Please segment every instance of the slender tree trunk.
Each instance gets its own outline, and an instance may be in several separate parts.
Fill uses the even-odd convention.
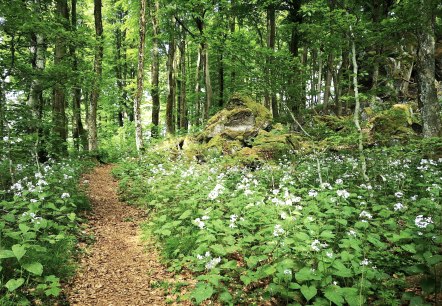
[[[328,107],[330,97],[331,93],[331,84],[333,75],[333,71],[334,55],[332,51],[328,54],[327,63],[327,67],[325,83],[324,100],[324,109],[326,110]]]
[[[231,93],[235,92],[236,88],[236,78],[235,63],[235,59],[233,56],[230,60],[233,67],[230,72],[230,93]],[[236,19],[235,15],[232,14],[230,21],[230,35],[233,36],[235,32],[236,26]],[[236,0],[231,0],[231,11],[234,11],[236,3]]]
[[[158,16],[159,12],[159,0],[154,0],[153,5],[151,16],[152,24],[153,37],[152,38],[152,77],[151,81],[152,93],[152,128],[151,132],[153,137],[157,137],[159,133],[158,129],[159,123],[160,104],[159,85],[159,37],[158,39],[159,31],[159,20]]]
[[[118,125],[123,128],[124,122],[125,94],[125,88],[123,72],[123,62],[124,60],[122,54],[126,53],[125,52],[124,41],[125,33],[124,35],[125,30],[122,31],[122,27],[124,15],[124,12],[120,4],[116,7],[115,24],[115,33],[114,31],[115,39],[115,75],[117,80],[118,94],[118,111],[117,115]],[[112,5],[117,6],[116,0],[113,0]]]
[[[179,91],[180,89],[179,100],[179,106],[180,104],[179,113],[180,111],[178,124],[180,129],[187,132],[188,124],[188,116],[186,96],[186,86],[187,82],[186,67],[186,41],[184,36],[181,42],[179,47],[180,53],[180,84]]]
[[[98,150],[97,127],[97,114],[98,102],[100,94],[101,88],[102,67],[103,51],[103,37],[102,14],[102,0],[94,0],[94,13],[95,27],[96,41],[94,67],[94,72],[95,76],[91,95],[89,113],[89,119],[88,126],[89,132],[88,136],[89,150],[94,151]]]
[[[175,68],[175,52],[176,46],[174,37],[172,37],[169,44],[168,57],[168,64],[167,62],[168,70],[168,92],[166,108],[166,126],[168,134],[175,134],[174,111],[175,98],[176,88],[176,84],[174,76]]]
[[[316,95],[317,93],[316,102],[318,105],[321,104],[322,86],[322,73],[323,69],[322,54],[321,50],[319,48],[318,53],[318,75],[317,84],[317,88]]]
[[[140,9],[139,32],[139,39],[138,58],[137,81],[137,88],[134,105],[135,131],[136,148],[139,152],[142,149],[143,145],[142,131],[141,112],[141,107],[143,92],[144,63],[145,38],[146,28],[146,20],[145,16],[146,10],[146,0],[140,0]]]
[[[206,100],[204,106],[204,121],[208,120],[209,116],[209,112],[211,107],[213,96],[213,92],[211,82],[210,72],[209,47],[207,43],[204,43],[204,76],[205,80]]]
[[[355,101],[354,122],[359,134],[358,141],[358,146],[360,157],[361,174],[364,180],[368,181],[369,179],[366,173],[366,161],[365,156],[363,152],[363,132],[360,123],[359,119],[360,113],[360,104],[358,88],[358,67],[356,59],[356,50],[354,38],[354,34],[351,32],[352,40],[351,44],[352,52],[353,74],[353,81]],[[352,32],[351,27],[350,30]]]
[[[272,51],[272,55],[267,58],[268,64],[268,72],[269,82],[271,101],[271,107],[273,118],[279,118],[279,112],[278,103],[275,91],[275,83],[273,70],[274,68],[274,59],[273,52],[275,51],[276,29],[276,11],[274,5],[270,5],[267,9],[267,30],[268,34],[267,47]]]
[[[200,92],[200,74],[202,63],[202,53],[201,46],[199,46],[198,50],[196,66],[195,77],[195,106],[196,110],[195,123],[194,125],[199,125],[201,117],[201,113]]]
[[[422,15],[421,22],[426,25],[417,30],[418,46],[416,62],[416,66],[418,89],[418,101],[421,111],[423,126],[423,133],[424,137],[433,137],[442,136],[441,107],[437,97],[437,93],[435,85],[435,18],[434,13],[436,10],[436,3],[433,8],[431,4],[423,0],[419,0],[419,9]]]
[[[74,146],[78,152],[80,149],[80,145],[82,145],[84,150],[86,138],[86,136],[81,117],[81,90],[80,86],[76,85],[73,89],[73,105],[72,103],[73,115],[72,122]],[[71,19],[72,31],[77,31],[77,0],[71,0]],[[75,44],[71,46],[70,51],[73,65],[72,69],[74,73],[78,74],[78,57],[76,53],[76,48]],[[81,82],[77,82],[78,85]]]
[[[62,156],[67,155],[67,124],[65,107],[66,109],[66,103],[64,87],[61,83],[57,83],[54,87],[53,96],[52,112],[53,134],[53,147],[55,154]],[[58,37],[56,40],[54,62],[55,66],[62,66],[66,55],[66,45],[62,37]],[[56,5],[57,15],[66,28],[69,17],[67,0],[57,0]]]
[[[224,77],[225,79],[224,73],[225,69],[224,68],[224,48],[223,48],[220,53],[219,58],[218,76],[219,80],[219,90],[218,105],[219,107],[223,107],[224,103],[224,92],[225,88]]]

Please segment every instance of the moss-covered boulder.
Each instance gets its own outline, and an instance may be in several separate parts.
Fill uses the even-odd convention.
[[[199,135],[199,139],[203,141],[208,142],[217,136],[220,136],[225,139],[230,140],[237,140],[242,142],[246,142],[251,138],[256,136],[260,130],[269,128],[272,118],[270,111],[260,104],[247,97],[239,95],[233,95],[226,107],[211,118],[210,118],[204,131]]]
[[[378,141],[384,143],[392,141],[405,141],[417,135],[420,126],[418,118],[414,114],[412,105],[408,104],[395,104],[391,108],[376,115],[369,121],[368,126],[372,135],[373,140],[377,142]]]

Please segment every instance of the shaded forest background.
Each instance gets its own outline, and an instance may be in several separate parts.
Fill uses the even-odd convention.
[[[33,1],[1,1],[0,40],[1,91],[0,100],[0,137],[7,140],[26,131],[27,148],[43,162],[50,155],[66,155],[67,151],[82,151],[115,148],[115,134],[134,142],[136,133],[140,149],[144,140],[166,134],[180,134],[200,129],[211,115],[224,106],[228,98],[235,92],[246,93],[269,108],[276,122],[292,124],[291,113],[303,124],[312,124],[311,116],[316,114],[349,115],[355,110],[354,68],[352,46],[354,42],[359,92],[362,109],[384,110],[397,103],[413,102],[415,111],[419,109],[424,136],[440,136],[440,103],[437,97],[437,83],[442,77],[442,26],[440,17],[441,7],[439,1],[340,1],[336,0],[300,1],[154,1],[98,0],[92,1],[60,0],[54,1],[37,0]],[[8,142],[3,141],[0,146],[7,146]]]

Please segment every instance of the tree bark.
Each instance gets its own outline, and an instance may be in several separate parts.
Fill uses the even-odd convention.
[[[279,112],[278,103],[275,91],[275,83],[273,70],[274,68],[274,56],[273,54],[275,50],[276,30],[276,10],[274,5],[270,5],[267,9],[267,31],[268,35],[267,46],[270,50],[272,54],[267,59],[268,72],[267,75],[269,79],[269,90],[271,99],[270,104],[271,102],[271,107],[273,118],[279,118]]]
[[[202,63],[202,54],[201,45],[200,47],[199,45],[198,50],[195,75],[195,91],[194,89],[195,97],[195,103],[196,113],[194,125],[196,125],[196,126],[200,124],[201,114],[200,92],[200,74]]]
[[[188,127],[188,113],[187,109],[186,90],[187,79],[186,70],[186,41],[184,36],[181,42],[179,47],[180,51],[180,91],[179,100],[180,108],[179,113],[180,111],[179,120],[179,128],[184,131],[187,131]]]
[[[94,15],[95,27],[96,45],[95,49],[94,72],[95,76],[91,96],[89,110],[88,132],[89,132],[88,136],[89,150],[94,151],[98,150],[97,125],[97,114],[98,102],[100,94],[101,88],[102,67],[103,51],[103,37],[102,14],[102,0],[94,0]]]
[[[67,129],[66,110],[65,112],[66,104],[64,86],[58,82],[54,87],[53,95],[52,112],[53,135],[52,144],[55,154],[61,156],[67,155]],[[66,43],[62,37],[57,37],[55,47],[54,62],[55,66],[62,66],[66,55]],[[57,0],[56,4],[57,16],[66,28],[69,18],[67,0]]]
[[[166,107],[166,128],[168,134],[175,134],[174,112],[176,85],[174,74],[175,70],[175,51],[176,47],[175,38],[172,36],[169,43],[168,58],[167,67],[168,65],[168,93]]]
[[[152,77],[151,81],[152,107],[152,130],[151,128],[152,137],[158,137],[159,131],[158,132],[159,120],[160,107],[159,84],[159,37],[158,39],[159,31],[159,21],[158,17],[159,11],[159,0],[154,0],[153,5],[151,16],[153,36],[152,39],[152,65],[151,69]]]
[[[325,111],[328,107],[331,93],[331,84],[333,75],[334,63],[334,55],[332,51],[328,54],[327,62],[327,66],[325,83],[324,98],[324,107]]]
[[[422,120],[423,124],[423,137],[433,137],[442,136],[442,125],[440,117],[441,111],[440,103],[437,98],[437,93],[435,85],[435,18],[434,13],[437,7],[432,7],[431,4],[423,0],[419,0],[419,10],[421,14],[420,22],[424,25],[417,30],[418,46],[416,62],[416,67],[418,87],[418,103],[421,109]]]
[[[318,61],[317,59],[318,65],[318,76],[317,83],[316,96],[317,94],[316,101],[317,105],[321,104],[322,85],[322,74],[323,68],[322,53],[320,49],[318,51]]]
[[[140,9],[139,32],[139,39],[138,58],[137,81],[137,89],[134,104],[135,133],[136,147],[139,152],[143,147],[142,127],[141,116],[141,107],[143,92],[144,63],[145,38],[146,28],[146,20],[145,16],[146,10],[146,0],[140,0]]]
[[[80,151],[80,145],[82,145],[85,150],[87,139],[83,125],[81,117],[81,89],[77,81],[77,85],[73,89],[73,105],[72,103],[73,115],[72,122],[74,147],[78,151]],[[71,21],[72,31],[77,31],[77,0],[71,0]],[[78,57],[76,53],[76,47],[74,43],[70,49],[71,56],[73,65],[72,69],[74,73],[78,74]]]
[[[360,113],[360,104],[358,88],[358,67],[356,57],[356,50],[354,38],[354,34],[351,32],[352,40],[351,44],[352,52],[353,74],[354,98],[355,96],[354,123],[358,132],[358,148],[360,156],[361,175],[365,181],[368,181],[369,179],[366,173],[366,161],[365,156],[363,152],[363,132],[360,123],[359,119]],[[351,26],[350,31],[352,32]]]
[[[209,48],[207,43],[204,43],[204,76],[205,80],[206,100],[204,106],[204,121],[208,120],[209,116],[209,112],[211,107],[213,96],[213,92],[211,82],[210,71]]]

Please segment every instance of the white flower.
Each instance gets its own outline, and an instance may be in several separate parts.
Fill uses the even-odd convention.
[[[210,257],[211,255],[212,254],[208,251],[207,250],[204,256],[206,257]]]
[[[337,179],[335,182],[335,184],[343,184],[343,180],[341,179]]]
[[[8,136],[4,136],[3,139],[3,141],[7,142],[9,139],[9,137]]]
[[[215,200],[223,191],[225,189],[224,186],[218,183],[210,193],[209,192],[208,198],[211,200]]]
[[[201,219],[204,220],[208,220],[211,218],[209,216],[205,215],[204,216],[203,215]]]
[[[318,195],[317,191],[313,190],[310,190],[308,194],[308,195],[312,197],[316,197]]]
[[[321,185],[321,189],[331,189],[331,187],[330,183],[324,182],[326,183],[322,183]]]
[[[221,262],[221,258],[219,257],[215,258],[214,258],[210,260],[210,261],[206,263],[205,268],[206,266],[206,269],[210,270],[214,268],[215,266]]]
[[[287,214],[285,212],[281,212],[280,215],[281,219],[285,220],[287,218]]]
[[[326,256],[329,258],[333,258],[333,252],[326,252]]]
[[[276,195],[279,193],[279,189],[273,189],[272,192],[275,196]]]
[[[420,228],[426,228],[428,225],[433,223],[432,218],[430,217],[425,218],[423,215],[418,215],[415,219],[415,225]]]
[[[301,202],[302,198],[301,200],[301,197],[297,196],[295,197],[291,200],[295,203],[297,203]]]
[[[361,261],[360,265],[362,266],[366,266],[370,264],[372,262],[367,259],[365,257],[363,261]]]
[[[70,196],[70,194],[68,193],[64,193],[61,195],[61,199],[69,198]]]
[[[361,212],[359,216],[362,219],[372,219],[372,215],[366,211],[365,210]]]
[[[285,233],[285,231],[280,224],[276,224],[274,228],[273,236],[274,235],[275,237],[279,237],[278,236]]]
[[[31,199],[30,201],[31,203],[35,203],[39,201],[35,199]]]
[[[353,230],[349,230],[347,233],[348,235],[356,237],[356,231]]]
[[[198,254],[196,255],[198,256],[196,256],[198,260],[201,260],[205,258],[201,255],[199,254]]]
[[[282,272],[286,275],[292,275],[292,271],[290,269],[286,269]]]
[[[347,198],[351,195],[350,194],[347,190],[337,190],[337,195],[346,199]]]
[[[396,211],[404,209],[404,205],[401,203],[399,202],[394,205],[394,210]]]
[[[410,199],[413,201],[416,201],[418,196],[417,195],[413,195]]]
[[[204,229],[205,225],[205,224],[200,218],[196,218],[194,221],[196,224],[200,229]]]
[[[403,193],[401,192],[396,192],[395,195],[397,198],[402,198],[403,197]]]

